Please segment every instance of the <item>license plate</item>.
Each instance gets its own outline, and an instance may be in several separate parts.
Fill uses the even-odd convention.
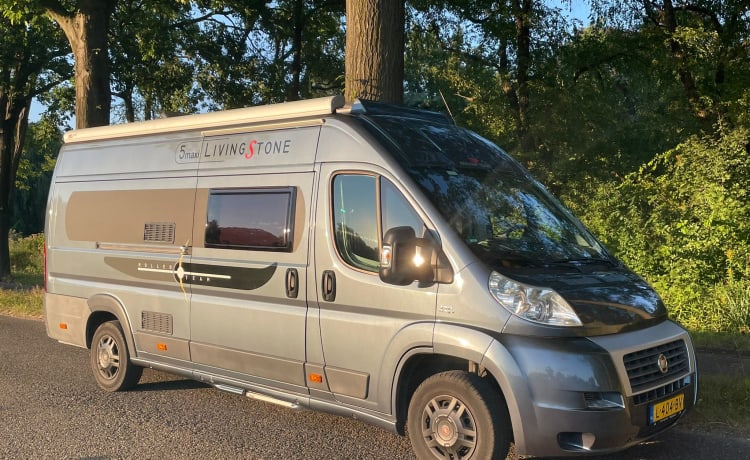
[[[679,394],[679,395],[664,401],[654,404],[649,407],[649,424],[654,424],[681,412],[684,410],[684,394]]]

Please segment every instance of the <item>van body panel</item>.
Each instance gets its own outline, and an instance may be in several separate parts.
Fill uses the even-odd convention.
[[[312,192],[313,173],[287,173],[282,181],[294,191],[294,240],[289,252],[268,250],[255,251],[206,247],[203,232],[197,232],[201,222],[207,228],[206,207],[196,208],[196,243],[193,247],[191,261],[193,265],[203,267],[200,271],[207,277],[229,277],[223,281],[214,280],[193,284],[191,302],[191,351],[195,363],[304,386],[304,373],[307,306],[308,240],[306,231]],[[213,176],[210,171],[201,171],[197,186],[198,190],[272,190],[280,181],[272,174]],[[289,298],[285,291],[287,269],[296,269],[300,290],[296,298]]]
[[[347,264],[341,257],[336,246],[332,212],[337,212],[332,205],[320,206],[332,202],[333,179],[338,175],[361,175],[374,178],[391,177],[386,171],[375,165],[366,165],[355,163],[325,163],[321,165],[316,221],[319,229],[322,224],[328,227],[327,232],[317,231],[315,238],[315,276],[321,283],[326,270],[335,274],[336,296],[334,300],[325,300],[319,291],[317,302],[320,318],[320,330],[326,367],[333,367],[368,376],[368,388],[359,404],[363,407],[385,413],[389,413],[391,406],[391,391],[381,395],[382,383],[374,378],[382,368],[396,369],[400,358],[387,354],[387,348],[402,331],[417,323],[434,321],[437,295],[437,284],[422,286],[417,283],[385,289],[376,272],[370,272]],[[410,347],[431,344],[432,336],[416,337]],[[347,386],[332,382],[328,382],[332,390]],[[392,381],[393,375],[382,374],[382,378]],[[345,394],[336,394],[337,398],[346,402]],[[390,363],[382,362],[386,357],[397,360]],[[418,328],[426,334],[431,334],[431,329]],[[358,210],[351,208],[346,211],[354,215]],[[376,197],[372,195],[373,205]]]
[[[63,343],[85,348],[87,347],[86,336],[86,321],[90,313],[86,300],[81,298],[56,294],[52,294],[46,291],[44,300],[45,310],[45,322],[48,336]]]
[[[164,334],[149,332],[142,332],[143,330],[134,332],[133,336],[136,349],[139,350],[139,355],[147,359],[165,359],[176,360],[182,365],[186,365],[190,360],[190,352],[189,341],[185,339],[172,338]]]
[[[302,170],[310,170],[315,160],[316,150],[320,130],[320,126],[302,126],[293,128],[205,137],[199,160],[199,168],[202,174],[222,175],[227,174],[235,174],[253,169],[261,169],[266,173],[273,173],[273,168],[280,168],[281,173]]]
[[[189,175],[195,172],[195,164],[181,160],[186,148],[199,151],[202,141],[199,133],[186,134],[165,133],[154,137],[135,138],[126,142],[121,141],[115,147],[109,140],[100,140],[84,143],[65,144],[62,148],[59,156],[62,160],[57,168],[58,181],[69,180],[79,180],[86,182],[104,177],[115,178],[133,177],[136,173],[140,179],[173,177]],[[107,161],[102,161],[98,156],[116,147],[116,154],[107,156]]]
[[[498,420],[511,425],[518,456],[558,456],[614,452],[647,439],[674,425],[696,403],[697,375],[693,345],[685,329],[668,319],[665,305],[649,285],[613,257],[590,232],[517,162],[495,145],[433,113],[363,101],[344,106],[341,96],[313,100],[76,131],[66,134],[50,187],[45,228],[45,324],[49,337],[78,347],[92,347],[93,336],[102,323],[118,319],[126,340],[118,345],[131,363],[183,375],[227,391],[292,407],[308,407],[366,421],[403,434],[410,414],[422,414],[422,433],[434,410],[450,418],[445,408],[413,402],[422,384],[440,378],[441,391],[463,393],[452,385],[475,382],[480,393],[497,391],[508,409],[497,407]],[[472,373],[471,379],[447,378],[444,373]]]

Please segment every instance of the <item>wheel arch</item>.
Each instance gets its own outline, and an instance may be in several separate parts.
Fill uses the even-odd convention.
[[[521,378],[522,392],[528,393],[527,386],[515,361],[507,350],[491,336],[481,331],[460,326],[439,323],[435,326],[433,347],[409,350],[402,358],[394,378],[393,391],[393,412],[396,417],[396,431],[403,435],[405,431],[409,402],[417,387],[427,378],[438,373],[453,370],[460,370],[483,374],[497,391],[506,404],[514,437],[523,437],[516,384]]]
[[[119,321],[121,327],[131,356],[135,356],[136,352],[130,321],[122,304],[117,298],[109,294],[97,294],[88,299],[87,303],[91,312],[87,321],[86,328],[86,347],[90,348],[94,334],[98,327],[105,322],[115,320]]]

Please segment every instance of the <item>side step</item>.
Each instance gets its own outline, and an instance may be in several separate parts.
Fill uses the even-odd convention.
[[[300,407],[298,403],[285,401],[262,394],[245,390],[241,388],[223,384],[213,384],[214,387],[220,390],[239,395],[244,395],[249,398],[273,404],[292,409],[299,409]]]

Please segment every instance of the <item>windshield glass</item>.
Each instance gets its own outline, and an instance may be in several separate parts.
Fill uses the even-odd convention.
[[[499,265],[569,262],[610,261],[610,257],[597,241],[570,212],[519,164],[498,147],[472,132],[447,124],[434,124],[423,120],[373,115],[370,120],[382,130],[378,135],[391,150],[451,226],[482,260],[495,267]]]

